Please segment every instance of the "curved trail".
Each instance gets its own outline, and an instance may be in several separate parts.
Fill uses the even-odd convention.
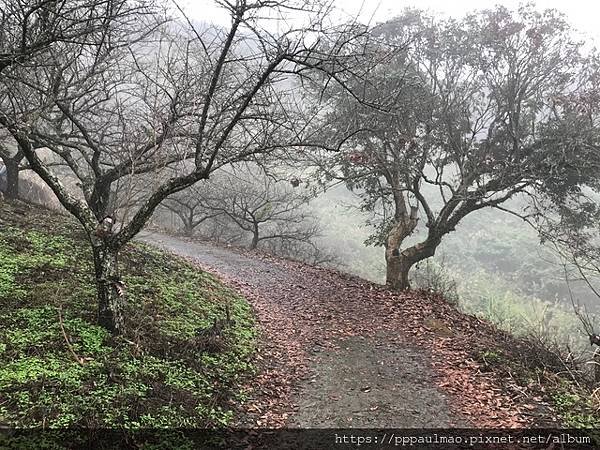
[[[425,303],[415,294],[390,293],[381,287],[357,278],[326,269],[315,268],[250,252],[239,251],[153,232],[143,232],[138,239],[189,259],[205,269],[218,275],[249,298],[254,308],[262,331],[262,342],[259,358],[261,372],[252,383],[252,391],[244,425],[264,426],[319,427],[409,428],[414,427],[440,428],[462,426],[518,426],[527,423],[508,395],[502,394],[468,357],[457,331],[430,317],[447,313],[447,305]],[[483,389],[493,392],[481,401],[479,414],[469,415],[467,403]],[[486,422],[476,416],[492,418]],[[486,407],[494,411],[486,416]]]
[[[306,368],[301,379],[290,385],[291,400],[288,411],[282,413],[287,417],[286,425],[308,428],[319,427],[447,427],[463,423],[461,419],[451,414],[445,395],[435,384],[427,355],[388,333],[380,332],[372,334],[337,336],[327,327],[331,322],[311,324],[311,335],[319,337],[313,342],[306,341],[312,347],[299,350],[306,355]],[[290,268],[286,262],[265,259],[202,243],[186,241],[179,238],[145,231],[139,239],[192,259],[201,266],[234,282],[258,301],[253,302],[258,316],[272,320],[272,311],[280,311],[289,316],[291,328],[286,331],[292,336],[301,334],[299,328],[312,321],[304,308],[298,306],[298,298],[317,306],[339,293],[329,280],[307,279],[305,273]],[[266,341],[273,339],[266,330]]]

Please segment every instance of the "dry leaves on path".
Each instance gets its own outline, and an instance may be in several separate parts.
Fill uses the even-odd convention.
[[[414,346],[428,353],[437,385],[448,395],[453,406],[470,426],[480,428],[521,427],[533,425],[539,418],[531,414],[532,409],[545,414],[545,406],[534,398],[523,396],[521,388],[495,371],[486,369],[474,358],[479,350],[504,344],[512,339],[484,321],[461,313],[438,296],[423,291],[395,292],[357,277],[326,268],[314,267],[253,252],[239,252],[229,249],[211,249],[211,256],[203,259],[202,249],[208,244],[188,244],[197,246],[193,259],[203,267],[215,273],[246,296],[253,305],[263,335],[257,358],[260,374],[248,385],[252,399],[245,405],[246,421],[240,425],[266,427],[284,427],[296,408],[291,400],[301,381],[310,375],[310,351],[317,347],[326,348],[335,346],[336,341],[345,336],[372,336],[379,333],[400,344]],[[170,248],[169,239],[165,237],[164,247]]]

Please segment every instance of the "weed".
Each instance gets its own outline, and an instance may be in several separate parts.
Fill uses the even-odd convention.
[[[20,204],[3,203],[0,207],[0,306],[0,424],[20,428],[41,427],[52,428],[83,427],[135,429],[140,428],[196,428],[228,425],[235,416],[231,404],[242,397],[241,383],[252,371],[251,361],[256,341],[256,327],[250,306],[245,300],[213,277],[182,260],[143,245],[130,245],[121,253],[119,262],[127,288],[126,317],[127,335],[116,338],[96,324],[95,289],[89,245],[75,223],[47,212],[30,209]],[[224,316],[227,304],[234,322],[226,331],[226,344],[220,351],[208,354],[195,346],[195,331]]]

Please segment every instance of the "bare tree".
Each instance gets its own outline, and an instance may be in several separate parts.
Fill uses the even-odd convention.
[[[239,245],[249,239],[248,245],[250,249],[261,248],[272,254],[313,264],[331,264],[337,262],[336,257],[318,247],[317,239],[322,234],[318,218],[310,211],[309,202],[313,196],[312,192],[299,186],[294,180],[275,180],[273,176],[268,176],[260,167],[245,165],[241,168],[214,173],[210,180],[202,181],[190,188],[166,199],[162,204],[161,209],[170,211],[179,217],[185,235],[190,236],[202,225],[199,235],[209,239],[230,244]]]
[[[327,249],[323,248],[321,240],[321,229],[315,217],[315,223],[308,222],[307,227],[314,229],[314,233],[304,239],[277,239],[264,241],[263,247],[268,253],[285,258],[303,262],[311,265],[320,266],[324,265],[332,267],[341,267],[341,259],[335,254]]]
[[[124,332],[123,287],[116,260],[120,249],[138,233],[162,200],[207,178],[218,168],[290,147],[316,143],[308,125],[319,117],[301,102],[298,89],[290,89],[290,77],[303,77],[304,68],[326,72],[337,81],[354,60],[347,47],[352,39],[347,27],[329,28],[325,19],[328,8],[315,1],[279,2],[270,0],[218,2],[231,16],[231,27],[187,30],[175,23],[167,25],[152,3],[108,0],[86,3],[90,17],[102,17],[99,27],[92,27],[79,38],[56,41],[43,52],[31,52],[29,61],[4,67],[0,79],[3,95],[0,122],[20,146],[31,168],[48,184],[63,206],[83,224],[93,250],[98,296],[98,323],[116,333]],[[144,198],[135,202],[139,206],[120,223],[114,224],[115,203],[142,182]],[[35,149],[39,147],[49,148],[76,181],[75,187],[66,186],[66,176],[52,169]],[[62,11],[49,10],[51,28],[62,30]],[[33,31],[21,22],[9,23],[11,36]],[[302,25],[290,25],[289,13],[305,19]]]
[[[410,10],[400,17],[375,28],[372,33],[380,40],[371,54],[378,62],[368,86],[360,79],[355,84],[364,86],[366,98],[381,107],[376,110],[335,89],[330,92],[336,106],[328,115],[332,124],[328,131],[355,132],[339,156],[318,161],[326,178],[342,180],[362,198],[361,208],[374,214],[371,223],[378,229],[369,242],[386,247],[387,285],[399,289],[409,288],[409,271],[414,264],[433,255],[445,236],[455,230],[464,217],[486,207],[504,209],[503,203],[517,195],[548,194],[556,204],[564,201],[565,195],[592,181],[599,168],[597,135],[589,123],[565,120],[573,98],[589,75],[594,57],[584,55],[563,18],[553,10],[538,14],[530,5],[513,12],[501,7],[474,14],[461,21],[435,19],[420,11]],[[407,246],[406,239],[418,230],[419,219],[425,220],[424,238]],[[528,213],[514,212],[527,219]]]
[[[41,188],[30,181],[26,181],[24,187],[22,187],[21,174],[25,171],[29,170],[29,166],[25,157],[24,153],[14,142],[10,137],[0,136],[0,189],[8,199],[15,199],[20,198],[22,189],[27,193],[34,191],[38,191],[38,195],[34,196],[41,200],[44,196],[41,192]],[[24,199],[32,196],[25,195]]]
[[[227,216],[223,214],[219,214],[201,225],[198,234],[202,237],[210,241],[225,244],[229,246],[238,246],[246,241],[247,233],[243,230]]]
[[[128,5],[124,2],[116,2],[101,0],[0,0],[0,73],[14,65],[26,64],[44,54],[58,43],[86,43],[96,47],[98,34],[103,34],[107,23],[133,17],[129,14],[135,9],[141,14],[144,10],[143,2],[139,2],[140,7]]]
[[[316,219],[307,207],[313,194],[298,187],[294,188],[287,182],[277,181],[263,173],[261,169],[252,169],[246,166],[244,170],[229,174],[221,173],[215,181],[210,180],[217,184],[212,189],[213,195],[204,197],[203,204],[206,211],[211,211],[225,215],[241,229],[249,233],[251,237],[249,248],[254,250],[260,243],[265,241],[294,242],[308,243],[319,234],[320,230]]]
[[[197,184],[185,190],[170,196],[162,203],[162,207],[167,210],[172,212],[178,216],[183,226],[182,230],[185,236],[192,236],[197,227],[209,220],[222,215],[222,212],[206,208],[207,200],[207,190],[214,186],[214,183],[210,183],[206,183]],[[216,194],[209,194],[208,198],[214,198]],[[210,184],[210,188],[206,185]]]

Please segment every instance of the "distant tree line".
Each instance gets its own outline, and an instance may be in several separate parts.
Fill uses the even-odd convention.
[[[180,221],[179,231],[189,237],[196,235],[218,242],[223,242],[239,246],[245,245],[252,250],[259,247],[274,254],[315,264],[330,263],[336,258],[320,249],[316,242],[322,232],[319,220],[311,210],[309,204],[315,193],[298,185],[294,186],[287,180],[277,180],[265,173],[261,168],[245,165],[242,169],[238,169],[233,172],[217,172],[210,179],[197,184],[191,188],[168,197],[161,205],[162,210],[172,212]]]

